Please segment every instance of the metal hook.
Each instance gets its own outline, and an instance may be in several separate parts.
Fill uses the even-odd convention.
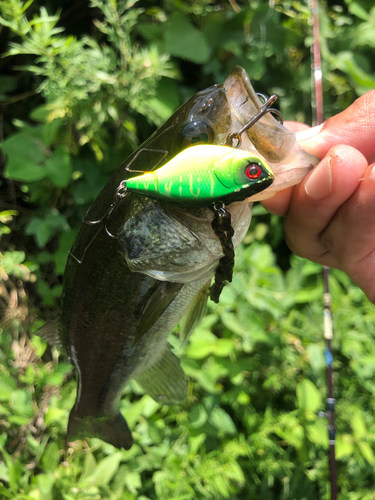
[[[107,226],[107,222],[109,218],[113,212],[121,203],[125,197],[126,193],[126,180],[122,180],[115,192],[114,200],[104,215],[99,219],[94,221],[87,219],[88,209],[83,217],[83,223],[90,225],[98,225],[104,221],[104,229],[108,236],[115,239],[118,237],[110,232]],[[88,249],[103,228],[103,225],[96,230],[94,235],[84,250],[82,255],[80,259],[74,255],[70,250],[69,252],[70,256],[79,264],[81,264],[86,253]]]
[[[212,203],[212,207],[211,208],[214,213],[219,212],[225,213],[225,204],[222,202],[220,201],[216,201]]]
[[[258,92],[256,93],[259,99],[261,100],[262,104],[266,103],[267,99],[266,95],[262,93],[258,93]]]
[[[97,220],[94,221],[87,219],[87,215],[90,209],[87,210],[83,217],[83,223],[90,225],[96,225],[100,223],[109,218],[113,211],[126,195],[126,180],[123,180],[116,189],[113,201],[103,216]]]
[[[239,148],[241,144],[241,135],[247,130],[253,126],[266,114],[270,112],[276,114],[280,119],[280,123],[283,124],[283,118],[281,112],[276,109],[271,107],[277,99],[278,97],[277,95],[273,95],[268,99],[262,94],[257,94],[260,98],[265,100],[264,104],[259,112],[237,132],[228,135],[226,145],[235,148]],[[238,141],[236,145],[234,141]]]
[[[90,209],[89,208],[83,217],[83,223],[90,225],[96,225],[102,223],[103,221],[107,221],[113,212],[123,200],[127,193],[126,186],[126,180],[123,180],[116,189],[113,202],[112,202],[107,211],[100,219],[93,221],[87,219],[87,215]],[[112,238],[116,238],[116,236],[111,233],[107,227],[107,224],[105,224],[104,227],[107,234]]]

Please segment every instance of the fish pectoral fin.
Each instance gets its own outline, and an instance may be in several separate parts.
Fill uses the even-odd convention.
[[[77,417],[74,413],[74,408],[70,414],[69,419],[67,435],[67,439],[71,441],[78,439],[82,439],[90,437],[96,437],[118,448],[130,449],[133,443],[133,438],[126,421],[119,411],[114,417],[99,417],[89,416],[81,418]]]
[[[182,322],[181,329],[181,337],[182,339],[181,346],[185,345],[190,336],[193,332],[195,328],[202,319],[205,314],[211,280],[209,280],[198,292],[195,297],[189,310]]]
[[[174,299],[184,285],[183,283],[169,282],[161,282],[152,294],[146,303],[138,323],[136,332],[133,341],[132,346],[134,346],[139,340],[157,321]]]
[[[171,346],[168,344],[161,357],[151,366],[135,379],[138,383],[154,400],[160,404],[176,404],[181,402],[186,398],[188,383],[188,379],[181,367],[179,358],[171,352]]]
[[[47,323],[34,332],[34,334],[46,340],[49,345],[60,348],[60,349],[64,348],[62,337],[60,322],[60,318],[59,317],[52,321]]]

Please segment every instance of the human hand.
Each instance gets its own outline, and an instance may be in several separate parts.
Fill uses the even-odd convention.
[[[270,199],[262,202],[266,209],[277,215],[285,215],[285,227],[287,244],[296,254],[322,264],[342,270],[365,292],[370,300],[375,304],[375,89],[355,101],[348,109],[329,119],[320,127],[308,128],[304,125],[293,122],[286,122],[286,127],[297,133],[297,138],[302,148],[320,158],[320,162],[305,178],[299,185],[281,192]]]

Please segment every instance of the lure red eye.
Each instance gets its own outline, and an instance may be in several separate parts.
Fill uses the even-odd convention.
[[[262,173],[262,170],[260,166],[256,163],[249,163],[246,168],[246,172],[245,170],[246,176],[250,179],[255,179],[259,178]]]

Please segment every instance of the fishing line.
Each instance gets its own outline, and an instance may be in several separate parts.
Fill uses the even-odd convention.
[[[275,0],[269,0],[268,5],[268,10],[264,17],[260,20],[259,24],[260,36],[258,56],[256,58],[256,62],[252,68],[252,74],[255,75],[257,70],[260,65],[261,61],[264,60],[264,53],[266,45],[267,35],[267,30],[266,23],[272,18],[275,8]]]
[[[324,293],[323,297],[324,305],[323,315],[324,321],[324,337],[326,341],[325,355],[327,370],[327,386],[328,392],[326,413],[322,411],[320,415],[326,417],[328,422],[329,452],[330,486],[331,488],[331,500],[337,500],[337,466],[335,454],[335,424],[334,420],[335,406],[335,400],[333,396],[333,360],[332,347],[333,329],[331,307],[332,299],[329,286],[329,267],[323,265],[324,289]],[[324,122],[323,106],[322,75],[321,62],[320,39],[318,0],[310,0],[309,5],[312,12],[313,24],[313,45],[311,49],[312,65],[312,86],[314,90],[312,94],[312,109],[314,118],[313,125],[319,125]]]

